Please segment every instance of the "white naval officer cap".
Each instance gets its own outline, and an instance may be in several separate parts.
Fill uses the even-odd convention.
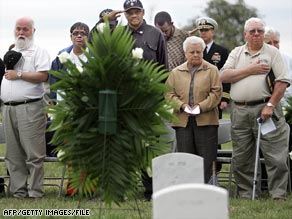
[[[201,17],[196,20],[196,25],[199,30],[202,29],[212,29],[216,30],[218,27],[218,26],[217,22],[213,19],[209,17]]]

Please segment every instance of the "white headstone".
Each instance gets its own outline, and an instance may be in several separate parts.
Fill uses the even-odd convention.
[[[204,178],[203,159],[202,157],[188,153],[182,153],[178,152],[176,153],[171,153],[167,154],[157,157],[152,160],[153,189],[153,192],[155,192],[166,187],[179,184],[186,183],[204,183]]]
[[[231,141],[231,120],[229,119],[221,119],[219,120],[218,137],[218,144],[223,144],[227,142]]]
[[[210,185],[204,184],[180,184],[163,189],[153,194],[153,219],[228,219],[228,195],[225,189]]]

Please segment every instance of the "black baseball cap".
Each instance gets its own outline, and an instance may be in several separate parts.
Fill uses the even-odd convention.
[[[100,19],[104,17],[105,15],[109,14],[114,10],[110,9],[107,8],[107,9],[102,10],[99,15],[99,17]],[[116,20],[118,19],[113,19],[115,20],[109,20],[109,24],[116,25],[118,21]]]

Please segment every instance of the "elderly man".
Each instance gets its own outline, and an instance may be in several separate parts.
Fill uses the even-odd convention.
[[[280,49],[280,32],[275,29],[270,27],[266,27],[265,30],[265,37],[264,39],[265,43],[272,45],[278,49]],[[290,78],[292,78],[292,57],[280,51],[281,54],[284,60],[287,67],[287,69],[290,75]],[[292,96],[292,86],[291,86],[286,90],[285,97]],[[287,102],[283,98],[281,101],[282,104],[287,104]]]
[[[143,49],[143,59],[150,60],[164,66],[166,68],[168,68],[168,60],[166,44],[163,34],[158,29],[153,26],[147,24],[145,20],[143,19],[144,15],[144,9],[142,4],[140,0],[126,0],[124,3],[124,13],[128,23],[126,27],[131,31],[132,35],[135,40],[134,48],[138,47]]]
[[[3,102],[2,109],[2,115],[5,134],[6,146],[6,163],[11,177],[10,184],[10,190],[14,197],[19,198],[29,197],[32,198],[39,198],[43,196],[42,184],[43,186],[44,169],[43,164],[46,154],[45,132],[46,126],[46,116],[44,110],[46,105],[43,99],[45,92],[43,82],[47,81],[48,77],[48,70],[50,70],[50,58],[48,52],[34,44],[34,32],[35,34],[34,21],[30,18],[25,17],[17,19],[14,32],[15,38],[15,51],[22,53],[22,57],[12,70],[7,70],[3,79],[1,89],[1,98]],[[28,175],[30,175],[30,180],[29,184],[27,183]]]
[[[144,15],[144,9],[142,4],[140,0],[126,0],[124,3],[124,13],[128,23],[125,28],[129,29],[133,38],[135,39],[135,42],[133,48],[143,48],[143,59],[151,61],[160,65],[167,69],[168,67],[168,60],[166,44],[164,37],[161,31],[153,26],[147,24],[145,20],[143,19]],[[152,195],[152,178],[148,176],[147,171],[142,171],[142,181],[145,188],[144,197],[148,200],[150,200]]]
[[[265,30],[265,37],[264,39],[265,43],[272,45],[278,49],[280,49],[280,35],[279,31],[271,27],[266,27]],[[292,57],[287,54],[280,51],[281,54],[284,60],[287,67],[287,69],[290,75],[290,79],[292,79]],[[288,104],[286,100],[286,98],[292,96],[292,86],[289,86],[286,90],[284,97],[281,100],[282,107],[283,106],[287,106]],[[291,146],[292,138],[292,124],[290,123],[289,122],[290,130],[289,149],[290,152],[292,149],[292,144]],[[265,178],[267,177],[266,174],[266,172],[264,170],[264,175],[261,177]],[[290,170],[292,167],[292,163],[290,163]],[[265,166],[263,163],[264,169],[265,170]],[[286,121],[288,121],[287,119],[286,117]]]
[[[285,200],[286,194],[288,174],[287,157],[288,152],[287,137],[287,132],[281,106],[279,102],[285,92],[286,88],[290,83],[290,78],[279,50],[274,47],[264,43],[265,22],[258,18],[250,18],[245,22],[244,33],[246,44],[233,49],[221,71],[221,81],[231,83],[231,98],[233,102],[231,115],[232,127],[233,158],[235,178],[239,188],[239,195],[243,198],[251,198],[252,194],[255,155],[258,126],[257,120],[260,116],[264,122],[271,117],[277,129],[261,136],[261,148],[266,164],[268,176],[268,190],[273,199],[278,200]],[[275,75],[276,81],[273,92],[270,92],[266,83],[266,76],[272,68]],[[259,196],[260,188],[257,188],[257,196]]]

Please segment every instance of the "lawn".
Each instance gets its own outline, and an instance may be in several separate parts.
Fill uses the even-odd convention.
[[[63,194],[59,199],[58,195],[58,187],[54,186],[45,186],[45,197],[39,200],[21,199],[21,200],[5,196],[0,197],[0,218],[57,218],[79,218],[122,219],[136,219],[140,218],[145,219],[151,219],[152,215],[152,203],[144,201],[143,197],[142,188],[137,196],[136,200],[126,200],[119,206],[114,204],[110,207],[105,205],[98,198],[90,199],[85,199],[81,201],[77,198],[65,197],[65,190],[66,180],[63,187]],[[279,203],[274,201],[265,194],[262,195],[261,199],[254,201],[237,199],[233,198],[233,193],[234,187],[232,184],[232,191],[230,195],[229,206],[230,204],[230,219],[292,219],[292,207],[291,209],[292,197],[289,193],[288,201]],[[41,215],[37,217],[33,216],[13,217],[3,216],[3,213],[8,212],[6,209],[31,209],[42,210]],[[56,163],[45,163],[45,175],[52,177],[60,177],[62,174],[63,165]],[[52,214],[52,209],[66,209],[58,213],[68,213],[68,210],[75,209],[81,209],[80,213],[88,213],[91,215],[86,217],[82,216],[71,217],[65,216],[45,216],[45,214]],[[0,164],[0,175],[6,175],[6,169],[5,165],[2,161]],[[4,156],[5,145],[0,145],[0,156]],[[46,180],[45,183],[58,184],[60,180]],[[231,142],[223,145],[224,150],[225,149],[231,148]],[[223,168],[225,171],[229,169],[228,165],[224,163]],[[227,188],[227,183],[225,182],[220,184]],[[196,218],[194,212],[194,219]]]

